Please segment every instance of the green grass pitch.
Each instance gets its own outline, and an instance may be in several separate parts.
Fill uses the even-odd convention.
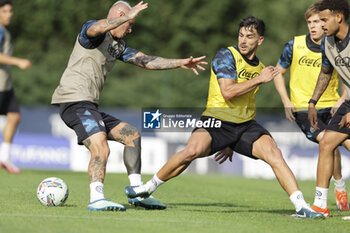
[[[342,216],[350,215],[350,212],[341,212],[336,209],[332,183],[328,203],[332,215],[325,220],[296,219],[290,216],[294,213],[294,208],[286,195],[276,180],[249,179],[238,177],[211,175],[201,175],[184,174],[166,183],[158,189],[154,196],[169,206],[166,210],[147,210],[131,207],[128,203],[123,191],[124,187],[128,185],[127,175],[123,174],[107,174],[105,182],[105,196],[113,201],[123,204],[127,207],[127,212],[87,212],[89,197],[88,177],[86,173],[78,173],[62,171],[40,171],[24,170],[18,175],[8,174],[2,169],[0,173],[0,233],[27,232],[48,232],[52,233],[59,232],[121,232],[166,233],[175,232],[208,233],[231,232],[303,232],[307,233],[318,232],[349,232],[350,226],[350,221],[342,220]],[[36,198],[36,188],[43,178],[55,176],[64,180],[68,184],[70,195],[65,205],[61,207],[43,207]],[[298,181],[307,201],[312,204],[315,188],[315,181]],[[144,181],[148,180],[151,176],[143,176]]]

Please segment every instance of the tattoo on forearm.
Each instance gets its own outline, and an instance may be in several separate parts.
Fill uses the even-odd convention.
[[[100,157],[101,156],[96,155],[95,158],[90,160],[89,167],[89,178],[91,182],[101,182],[103,183],[105,175],[106,165],[107,160]]]
[[[317,81],[313,96],[312,95],[312,99],[317,100],[318,100],[326,89],[328,85],[331,78],[331,74],[327,73],[321,72]]]
[[[106,22],[108,26],[118,26],[129,20],[129,18],[125,15],[124,17],[120,17],[108,19],[106,19]]]
[[[129,20],[130,19],[126,16],[122,16],[124,17],[121,17],[109,19],[100,20],[100,21],[92,25],[88,30],[88,34],[91,36],[95,36],[99,34],[104,33],[117,27]]]
[[[177,68],[181,66],[181,59],[168,59],[160,57],[154,56],[143,55],[139,56],[135,56],[129,59],[129,62],[139,66],[145,68],[153,70],[160,70]]]

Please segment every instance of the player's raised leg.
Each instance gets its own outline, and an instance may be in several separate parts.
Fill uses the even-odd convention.
[[[179,152],[172,156],[169,160],[153,177],[153,178],[144,185],[136,187],[129,186],[125,188],[125,193],[127,196],[132,198],[140,196],[148,196],[152,194],[159,186],[168,180],[175,177],[183,172],[191,163],[195,159],[200,157],[204,157],[209,155],[211,148],[211,137],[209,133],[204,129],[197,129],[191,136],[185,149]]]
[[[120,142],[125,145],[123,155],[124,164],[127,170],[128,176],[130,182],[130,186],[138,186],[143,184],[141,177],[141,137],[137,129],[133,126],[125,122],[121,122],[110,131],[107,138]],[[145,198],[141,197],[132,198],[128,198],[128,202],[133,205],[143,207],[147,209],[165,209],[167,205],[165,205],[152,196],[150,196]]]
[[[253,144],[252,154],[256,157],[264,161],[270,165],[272,169],[275,174],[277,179],[282,187],[288,195],[296,210],[296,217],[303,218],[323,218],[324,216],[312,210],[305,201],[303,195],[298,186],[294,175],[285,161],[280,150],[271,136],[267,135],[263,135],[257,140]]]

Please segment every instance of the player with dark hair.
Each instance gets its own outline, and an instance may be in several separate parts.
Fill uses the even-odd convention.
[[[219,152],[222,161],[232,158],[233,150],[250,158],[263,160],[270,165],[282,187],[289,196],[296,209],[296,216],[302,218],[320,218],[324,216],[313,211],[305,201],[292,172],[284,160],[281,152],[269,132],[254,120],[256,112],[255,99],[260,85],[270,81],[280,73],[279,69],[272,66],[265,67],[256,56],[257,49],[264,39],[265,24],[261,19],[251,16],[242,20],[239,26],[238,46],[232,46],[220,49],[216,54],[213,61],[206,110],[202,113],[201,121],[205,121],[211,118],[221,123],[220,127],[208,127],[196,128],[189,139],[185,149],[175,154],[146,184],[135,187],[130,186],[125,188],[126,195],[130,198],[141,196],[149,196],[163,183],[180,174],[188,167],[193,160]]]
[[[11,68],[12,66],[16,66],[24,70],[29,69],[32,63],[28,60],[12,56],[12,45],[10,32],[5,28],[10,24],[13,13],[13,8],[11,0],[0,0],[0,115],[6,115],[7,121],[4,128],[2,142],[0,148],[0,167],[5,169],[11,173],[20,173],[20,169],[13,164],[10,159],[10,149],[14,135],[21,118],[19,109],[19,105],[12,85]]]
[[[315,106],[326,89],[330,82],[333,70],[337,71],[345,86],[347,94],[345,102],[341,105],[332,118],[330,122],[326,127],[325,133],[319,143],[319,157],[317,171],[317,183],[313,209],[318,212],[322,213],[327,216],[329,215],[329,210],[327,206],[328,193],[330,180],[332,176],[334,165],[334,152],[338,146],[342,144],[345,140],[349,138],[350,130],[350,43],[350,35],[349,26],[346,22],[349,16],[349,4],[347,0],[323,0],[320,4],[318,8],[320,12],[319,16],[321,20],[322,27],[326,35],[323,39],[321,44],[322,58],[322,66],[319,74],[317,83],[312,97],[309,101],[308,112],[308,118],[312,127],[319,130],[319,124],[317,116],[317,111]]]
[[[160,57],[146,55],[139,51],[127,46],[122,38],[132,32],[132,26],[137,15],[148,7],[147,3],[141,2],[132,8],[126,1],[117,1],[110,9],[106,19],[88,21],[84,24],[76,42],[67,67],[62,76],[59,85],[52,96],[52,104],[59,105],[61,117],[68,127],[72,128],[78,136],[78,144],[84,144],[91,154],[88,171],[90,182],[90,203],[87,210],[98,211],[106,211],[125,210],[124,206],[105,199],[103,189],[107,161],[110,151],[107,140],[112,140],[125,144],[123,158],[131,185],[142,185],[141,174],[141,140],[140,135],[136,128],[110,115],[99,111],[98,102],[106,77],[113,67],[116,61],[120,60],[150,70],[157,70],[181,68],[190,69],[198,76],[197,68],[204,70],[201,66],[208,64],[202,60],[206,57],[179,59],[168,59]],[[149,209],[163,209],[167,207],[151,196],[147,198],[128,199],[129,203]]]
[[[344,101],[346,97],[346,93],[344,85],[342,85],[343,93],[341,98],[339,98],[338,91],[338,75],[336,71],[333,71],[329,85],[316,105],[319,124],[319,129],[312,128],[308,120],[308,115],[307,110],[308,106],[308,102],[313,93],[321,66],[322,57],[320,45],[324,34],[319,16],[318,3],[311,5],[305,13],[305,17],[309,30],[309,34],[295,37],[285,45],[283,52],[278,62],[277,67],[281,69],[281,74],[276,77],[274,81],[277,90],[281,97],[285,110],[286,118],[292,122],[295,121],[307,138],[311,141],[318,143],[324,134],[324,131],[332,116],[338,108]],[[333,177],[334,177],[336,201],[338,209],[343,210],[349,210],[345,181],[342,179],[341,166],[341,158],[339,149],[337,148],[334,153],[334,166]],[[283,76],[287,71],[290,66],[290,90],[291,100],[288,96]],[[347,139],[345,147],[350,148],[350,141]]]

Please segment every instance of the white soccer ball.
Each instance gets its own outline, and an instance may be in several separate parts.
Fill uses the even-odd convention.
[[[61,179],[56,177],[51,177],[44,179],[39,185],[37,191],[37,197],[41,204],[45,206],[56,206],[63,205],[67,199],[69,194],[68,187],[65,182]]]

